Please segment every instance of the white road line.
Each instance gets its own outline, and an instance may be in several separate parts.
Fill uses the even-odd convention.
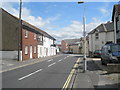
[[[66,59],[68,57],[63,58]]]
[[[54,60],[52,59],[51,59],[46,62],[50,62]]]
[[[57,61],[59,62],[63,60],[61,59],[59,60]]]
[[[32,75],[41,71],[43,70],[41,69],[38,70],[25,76],[18,79],[19,80],[25,79],[26,78]]]
[[[57,64],[55,63],[57,62],[53,63],[47,66],[49,67],[55,64]]]

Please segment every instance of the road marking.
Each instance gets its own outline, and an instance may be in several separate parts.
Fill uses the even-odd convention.
[[[61,58],[58,62],[62,61],[62,60]]]
[[[46,62],[50,62],[54,60],[52,59],[51,59]]]
[[[55,64],[57,64],[55,63],[57,62],[53,63],[47,66],[49,67]]]
[[[66,59],[66,58],[67,57],[63,58]]]
[[[19,80],[25,79],[26,78],[32,75],[41,71],[43,70],[41,69],[38,70],[25,76],[18,79]]]
[[[74,66],[74,67],[71,71],[66,81],[63,86],[62,90],[67,90],[67,88],[70,88],[68,86],[71,80],[73,75],[75,72],[75,68],[79,67],[78,66],[78,64],[77,63],[80,62],[80,58],[78,58],[78,59],[75,65]]]
[[[35,64],[41,62],[40,60],[38,61],[26,64],[16,67],[5,70],[0,71],[0,73],[1,73],[13,70],[27,66]]]

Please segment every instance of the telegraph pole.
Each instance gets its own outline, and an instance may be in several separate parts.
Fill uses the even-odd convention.
[[[20,55],[21,43],[21,28],[22,30],[21,25],[21,14],[22,4],[22,0],[20,0],[20,4],[19,13],[19,20],[18,33],[18,61],[20,61]]]

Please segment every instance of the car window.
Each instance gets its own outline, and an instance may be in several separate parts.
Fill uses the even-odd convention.
[[[111,48],[112,52],[120,52],[120,45],[112,45]]]

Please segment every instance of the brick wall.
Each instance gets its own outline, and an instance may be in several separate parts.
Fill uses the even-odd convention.
[[[62,49],[62,52],[70,50],[69,49],[67,44],[63,39],[62,41],[61,45]]]
[[[37,37],[38,37],[36,34],[36,40],[34,40],[34,32],[28,31],[28,36],[29,37],[25,38],[25,31],[27,30],[23,29],[22,32],[22,59],[25,60],[30,59],[30,47],[32,44],[32,58],[37,58],[38,56],[37,43]],[[26,44],[28,47],[28,54],[25,54],[25,48]],[[34,53],[34,46],[36,46],[36,53]]]

